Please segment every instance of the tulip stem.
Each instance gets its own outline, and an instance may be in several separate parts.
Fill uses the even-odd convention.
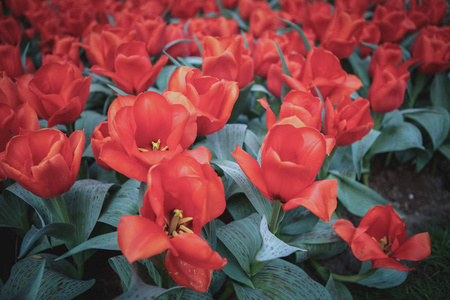
[[[373,129],[375,130],[379,130],[379,129],[381,125],[382,120],[384,116],[384,114],[380,113],[374,113],[375,115],[374,124]]]
[[[342,275],[331,273],[331,276],[336,280],[343,282],[357,282],[361,280],[365,279],[369,277],[375,273],[377,269],[372,269],[367,272],[362,274],[350,275]],[[310,262],[311,264],[321,276],[324,280],[327,280],[328,275],[331,271],[329,269],[320,265],[313,259],[311,259]]]
[[[74,131],[74,123],[68,123],[70,124],[65,124],[66,129],[68,138]]]
[[[273,207],[271,219],[269,225],[269,229],[275,236],[278,229],[278,225],[282,208],[280,200],[277,199],[274,204]]]
[[[416,75],[414,85],[413,92],[412,90],[410,101],[408,107],[410,109],[414,108],[415,103],[420,93],[426,85],[427,82],[429,78],[429,76],[420,72],[419,71]]]
[[[56,205],[57,215],[60,220],[64,223],[70,224],[70,220],[68,214],[66,204],[62,196],[63,195],[59,195],[53,198]]]
[[[225,287],[221,294],[217,299],[220,300],[225,300],[229,299],[230,296],[234,293],[234,289],[233,285],[231,281],[227,280]]]

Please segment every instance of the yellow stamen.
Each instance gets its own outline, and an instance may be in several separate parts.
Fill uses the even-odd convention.
[[[154,151],[158,151],[160,147],[161,142],[159,138],[157,142],[152,142],[152,150]]]
[[[175,230],[174,232],[173,230],[172,235],[174,237],[178,236],[178,234]]]
[[[143,152],[147,152],[150,150],[143,148],[138,148],[139,151]]]
[[[193,231],[185,226],[184,225],[180,225],[179,229],[180,227],[180,231],[181,230],[188,233],[193,233]]]
[[[187,217],[180,219],[178,223],[180,225],[184,224],[194,219],[192,218],[194,217]]]
[[[182,210],[175,209],[174,212],[173,210],[174,215],[171,221],[169,229],[169,233],[172,234],[176,231],[178,224],[179,219],[184,217],[182,215]]]

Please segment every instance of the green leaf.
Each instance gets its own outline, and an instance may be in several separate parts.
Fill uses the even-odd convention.
[[[295,265],[281,259],[277,259],[267,262],[264,266],[256,275],[252,277],[252,282],[254,283],[255,289],[247,287],[234,283],[234,287],[238,299],[253,299],[266,300],[278,299],[282,300],[303,299],[331,299],[330,295],[324,287],[310,278],[302,269]]]
[[[158,89],[162,91],[167,90],[168,88],[168,82],[172,74],[177,68],[177,66],[175,65],[168,65],[164,66],[159,74],[156,79],[155,83]]]
[[[283,219],[280,226],[280,233],[286,235],[298,235],[310,231],[317,223],[319,219],[307,209],[301,206],[287,211],[286,211]]]
[[[369,277],[365,279],[355,282],[361,285],[381,289],[389,288],[397,286],[403,283],[406,279],[408,275],[408,272],[402,272],[392,269],[377,269],[376,272]],[[362,263],[362,265],[359,274],[363,274],[369,271],[371,267],[371,261],[366,261]]]
[[[100,92],[105,94],[108,95],[112,94],[111,89],[106,87],[104,84],[96,83],[92,82],[90,86],[90,91],[91,95],[93,93]]]
[[[246,218],[232,222],[224,226],[218,228],[216,233],[219,240],[224,244],[237,260],[242,268],[247,274],[251,274],[251,267],[255,259],[257,252],[260,250],[262,241],[259,232],[260,215],[254,214]]]
[[[267,261],[272,260],[278,258],[285,257],[297,251],[306,251],[306,250],[286,244],[286,243],[278,238],[272,233],[269,231],[268,226],[267,220],[264,215],[261,221],[260,228],[260,232],[262,240],[262,246],[260,250],[257,255],[256,260],[259,261]]]
[[[450,80],[446,72],[439,73],[441,74],[436,74],[431,84],[430,91],[430,96],[431,102],[434,107],[440,107],[444,108],[448,111],[450,111]]]
[[[334,280],[331,274],[330,273],[329,279],[326,285],[327,290],[330,294],[333,300],[352,300],[353,298],[350,292],[347,288],[342,282]]]
[[[24,201],[14,195],[10,194],[10,196],[0,196],[0,227],[8,227],[13,228],[20,229],[24,231],[28,230],[27,210],[28,206]]]
[[[245,87],[239,90],[239,95],[234,105],[230,116],[227,122],[228,123],[232,123],[236,121],[241,114],[245,114],[246,113],[253,107],[252,103],[254,102],[251,97],[251,89],[254,83],[255,82],[251,82]]]
[[[119,277],[120,278],[124,294],[128,289],[131,283],[131,279],[132,271],[131,266],[123,255],[119,255],[121,256],[117,256],[109,258],[108,261],[111,267],[116,273]]]
[[[384,153],[388,152],[405,150],[411,148],[424,149],[422,142],[422,136],[420,131],[417,127],[410,123],[403,122],[396,125],[388,126],[383,127],[380,135],[373,145],[370,151],[371,155],[379,153]]]
[[[368,92],[371,82],[371,81],[368,74],[368,69],[370,61],[370,57],[364,58],[366,59],[361,59],[357,53],[357,51],[354,51],[348,59],[350,63],[355,75],[360,79],[363,85],[359,90],[359,94],[363,97],[367,97]]]
[[[107,119],[107,117],[94,111],[86,111],[82,112],[80,117],[75,121],[75,130],[80,130],[84,129],[84,134],[86,142],[85,150],[88,146],[90,149],[90,138],[96,126],[100,125],[99,124]]]
[[[358,216],[362,217],[366,214],[368,210],[377,205],[386,205],[390,203],[384,199],[377,193],[375,191],[356,181],[348,178],[335,171],[331,171],[328,178],[332,178],[337,179],[338,199],[345,207],[349,212]]]
[[[353,165],[353,161],[351,145],[346,145],[348,146],[337,147],[337,148],[333,156],[329,167],[329,171],[333,170],[346,175],[354,177],[355,171]]]
[[[60,260],[86,250],[91,249],[115,250],[119,251],[120,249],[118,245],[117,238],[117,231],[97,236],[84,242],[73,248],[69,251],[57,258],[56,260]]]
[[[97,222],[105,199],[112,184],[104,184],[95,180],[80,180],[75,182],[71,189],[63,195],[70,221],[74,225],[76,229],[74,241],[77,246],[88,239],[93,229]]]
[[[329,223],[319,220],[312,230],[299,235],[295,239],[296,244],[300,243],[305,244],[318,244],[333,243],[342,240],[335,232],[332,228],[332,224],[334,223],[335,219],[333,214],[333,220]]]
[[[360,178],[362,172],[363,166],[363,159],[365,155],[372,146],[378,137],[379,137],[380,133],[379,131],[373,129],[361,140],[356,142],[351,145],[352,153],[353,166],[358,178]]]
[[[436,150],[443,143],[447,137],[450,129],[450,115],[446,109],[438,107],[434,107],[436,108],[425,109],[405,110],[405,117],[414,121],[421,125],[425,130],[428,134],[431,139],[433,146],[432,150]]]
[[[32,300],[36,299],[39,289],[39,288],[41,284],[46,261],[43,259],[37,271],[33,274],[29,280],[12,299]]]
[[[449,161],[450,159],[450,140],[448,140],[442,144],[439,148],[439,152],[445,156]]]
[[[226,207],[229,212],[233,218],[235,220],[239,220],[257,212],[248,200],[243,193],[238,193],[240,194],[235,195],[227,200],[227,202]]]
[[[249,276],[242,268],[236,258],[227,248],[220,240],[217,243],[217,252],[223,257],[227,258],[227,264],[221,269],[227,276],[236,281],[244,284],[250,287],[254,288],[253,284]]]
[[[137,265],[133,263],[132,267],[132,271],[131,282],[127,292],[115,299],[143,299],[141,300],[148,299],[156,299],[157,297],[164,296],[168,297],[171,295],[176,295],[180,292],[179,290],[183,287],[175,287],[167,290],[159,287],[146,284],[138,275]],[[165,299],[163,298],[157,298],[160,299]]]
[[[211,134],[206,137],[208,145],[208,148],[212,150],[218,159],[225,160],[234,160],[233,156],[230,154],[237,148],[235,147],[239,144],[242,149],[246,132],[247,126],[243,124],[226,124],[221,130]]]
[[[38,239],[45,235],[51,236],[59,239],[66,242],[70,242],[73,238],[75,230],[75,228],[72,224],[62,223],[52,223],[38,230],[33,224],[32,226],[25,236],[23,240],[20,248],[20,252],[18,257],[21,258],[27,253]]]
[[[259,153],[262,142],[262,141],[256,134],[249,130],[247,130],[246,133],[244,141],[244,143],[248,149],[250,149],[253,153],[252,157],[257,158]]]
[[[306,244],[298,243],[297,244],[295,240],[290,242],[291,245],[295,245],[303,248],[307,250],[306,252],[295,252],[295,263],[301,263],[311,258],[317,259],[319,260],[328,259],[344,251],[348,246],[346,242],[341,240],[341,241],[329,243],[319,244]]]
[[[35,211],[41,222],[42,227],[53,222],[52,216],[50,212],[46,207],[44,203],[48,199],[44,199],[33,194],[22,187],[18,183],[14,183],[5,189],[4,196],[6,201],[14,201],[9,199],[12,197],[16,197],[24,201],[32,207]]]
[[[93,286],[95,279],[85,281],[73,279],[77,273],[76,269],[68,262],[63,260],[56,262],[54,260],[57,256],[50,254],[40,254],[31,256],[21,260],[13,266],[10,277],[3,287],[0,296],[1,299],[10,299],[20,291],[36,274],[33,270],[39,270],[44,259],[46,262],[39,290],[36,299],[71,299],[81,294]]]
[[[123,215],[135,215],[139,213],[140,208],[142,205],[142,198],[139,197],[139,192],[140,182],[134,179],[130,179],[124,183],[120,189],[112,196],[110,200],[106,201],[105,206],[101,215],[98,221],[108,224],[114,227],[117,227],[120,220]]]
[[[224,160],[220,160],[212,159],[210,164],[214,164],[221,168],[225,173],[232,177],[241,188],[244,192],[256,210],[260,215],[265,215],[267,219],[271,217],[272,210],[272,206],[271,204],[250,181],[240,168],[238,164],[230,161]]]
[[[255,84],[251,87],[251,91],[254,92],[262,92],[269,96],[273,96],[267,89],[264,85],[259,84]]]

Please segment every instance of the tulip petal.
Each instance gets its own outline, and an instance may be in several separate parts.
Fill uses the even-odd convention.
[[[417,234],[409,238],[394,252],[393,256],[399,259],[418,261],[423,259],[427,257],[431,254],[431,242],[429,234],[427,232],[423,233]]]
[[[146,218],[138,216],[122,216],[117,227],[118,237],[118,243],[121,250],[124,255],[130,263],[142,259],[148,258],[158,254],[171,247],[169,239],[167,235],[160,226]]]
[[[231,153],[245,174],[264,196],[269,199],[270,197],[268,193],[264,178],[261,172],[261,169],[257,161],[249,154],[241,149],[242,148],[237,144],[236,150]]]
[[[301,205],[308,209],[317,216],[326,222],[329,222],[332,214],[335,210],[337,205],[337,181],[334,179],[324,180],[315,182],[306,188],[298,194],[296,198],[289,201],[283,205],[284,210],[292,209]]]
[[[410,271],[414,269],[415,268],[408,268],[403,265],[398,261],[394,258],[390,257],[389,258],[374,260],[372,262],[372,269],[376,268],[389,269],[394,269],[398,271]]]
[[[349,220],[343,219],[339,219],[334,222],[332,229],[345,241],[349,244],[350,244],[353,238],[355,231],[355,227]]]

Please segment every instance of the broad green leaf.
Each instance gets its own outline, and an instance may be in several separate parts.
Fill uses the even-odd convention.
[[[334,280],[331,274],[330,273],[329,279],[326,285],[326,289],[330,294],[333,300],[353,300],[353,298],[349,290],[348,289],[342,282]]]
[[[217,243],[217,251],[222,257],[227,258],[227,264],[221,269],[227,276],[236,281],[244,284],[248,286],[254,288],[253,284],[250,279],[249,274],[244,271],[235,257],[220,240]]]
[[[254,92],[262,92],[266,94],[266,95],[273,96],[267,89],[264,85],[259,84],[255,84],[251,87],[251,91]]]
[[[245,196],[245,195],[241,193],[236,195],[235,195],[227,200],[227,202],[226,207],[229,212],[233,218],[235,220],[239,220],[244,218],[256,212],[254,208]]]
[[[260,250],[257,255],[256,260],[259,261],[267,261],[272,260],[278,258],[285,257],[297,251],[306,251],[306,250],[296,247],[291,246],[287,244],[283,241],[278,238],[272,233],[269,231],[268,226],[267,219],[263,215],[260,225],[260,232],[262,240],[262,246]]]
[[[332,170],[337,171],[342,174],[345,174],[349,176],[355,174],[355,171],[353,165],[352,150],[350,145],[346,145],[348,146],[337,147],[337,148],[331,160],[331,162],[329,168],[329,172]]]
[[[295,263],[301,263],[311,258],[319,260],[327,259],[332,257],[344,251],[348,246],[347,242],[342,241],[320,244],[306,244],[298,243],[294,240],[290,242],[291,245],[295,245],[303,248],[307,250],[306,252],[299,252],[301,251],[295,253]]]
[[[287,211],[286,211],[283,219],[280,226],[280,233],[286,235],[298,235],[310,231],[318,222],[319,218],[313,214],[305,208],[301,206]]]
[[[370,61],[370,57],[364,58],[366,59],[361,59],[357,53],[357,51],[354,51],[350,57],[348,59],[351,65],[355,75],[360,79],[363,85],[359,90],[358,93],[363,97],[367,97],[368,92],[371,82],[371,81],[368,74],[368,69]]]
[[[248,111],[252,108],[252,101],[250,101],[251,89],[254,83],[255,82],[251,82],[245,87],[239,90],[239,95],[233,107],[231,114],[227,123],[232,123],[236,121],[240,115]]]
[[[406,279],[408,275],[408,272],[401,272],[394,269],[377,269],[376,272],[369,277],[365,279],[355,282],[361,285],[381,289],[389,288],[397,286],[403,283]],[[366,261],[362,263],[362,265],[359,274],[363,274],[369,271],[371,267],[371,261]]]
[[[107,117],[94,111],[86,111],[82,112],[80,117],[75,121],[75,130],[80,130],[84,129],[84,133],[86,144],[85,142],[86,146],[85,149],[90,146],[90,138],[96,126],[100,125],[99,124],[107,119]]]
[[[44,203],[48,199],[44,199],[33,194],[22,187],[18,183],[14,183],[5,189],[4,196],[6,201],[10,201],[11,197],[17,197],[24,201],[28,204],[34,209],[40,220],[42,226],[52,223],[52,216],[50,212]]]
[[[137,265],[133,263],[132,269],[131,282],[127,292],[115,299],[165,299],[158,297],[163,296],[169,297],[171,295],[176,295],[180,292],[179,290],[183,287],[175,287],[170,289],[166,289],[155,286],[150,285],[146,283],[140,278],[138,274]]]
[[[356,142],[351,145],[352,153],[353,166],[358,178],[360,178],[362,172],[363,164],[363,159],[365,155],[376,140],[380,134],[380,132],[372,129],[362,140]]]
[[[80,180],[75,182],[71,189],[62,196],[66,205],[70,221],[76,228],[74,244],[78,245],[87,240],[97,222],[105,199],[112,184],[104,184],[98,181],[92,180]]]
[[[436,74],[431,84],[430,91],[430,96],[431,102],[434,107],[441,107],[450,112],[450,80],[446,72],[439,73],[441,74]]]
[[[0,227],[8,227],[13,228],[20,229],[24,231],[28,230],[28,226],[27,215],[28,205],[22,200],[15,196],[10,194],[10,196],[4,196],[0,195]]]
[[[450,115],[446,109],[438,107],[433,108],[425,109],[410,110],[406,110],[405,117],[414,121],[421,125],[423,127],[430,137],[433,145],[433,150],[435,150],[444,142],[448,135],[450,128]]]
[[[108,262],[111,267],[116,273],[119,277],[120,278],[124,294],[126,292],[127,292],[131,282],[132,271],[131,266],[127,260],[123,255],[118,256],[112,257],[108,259]]]
[[[107,84],[107,86],[117,93],[119,95],[128,95],[127,93],[121,90],[117,87],[114,86],[110,84]]]
[[[241,188],[244,192],[256,210],[260,215],[264,215],[270,219],[272,210],[272,205],[260,192],[251,182],[243,172],[240,168],[238,164],[234,162],[225,160],[219,160],[213,159],[210,164],[214,164],[221,168],[225,173],[232,177]]]
[[[390,203],[373,190],[358,182],[342,175],[337,172],[331,171],[328,178],[332,178],[337,179],[338,199],[345,207],[349,212],[358,216],[362,217],[366,214],[368,210],[377,205],[386,205]]]
[[[81,294],[93,286],[95,279],[85,281],[72,279],[77,276],[77,272],[71,263],[64,260],[56,262],[54,260],[57,256],[50,254],[40,254],[31,256],[21,260],[13,266],[10,277],[3,287],[1,293],[0,299],[10,299],[19,292],[36,273],[31,270],[38,270],[41,266],[44,259],[46,262],[41,283],[36,299],[72,299]]]
[[[403,122],[396,125],[383,127],[379,136],[373,145],[370,151],[370,154],[384,153],[388,152],[405,150],[411,148],[424,149],[422,142],[422,136],[420,131],[417,127],[410,123]]]
[[[280,259],[276,259],[266,263],[262,269],[251,279],[255,287],[254,289],[234,283],[234,287],[238,298],[242,300],[247,299],[269,300],[276,299],[282,300],[303,299],[331,299],[330,295],[325,287],[314,281],[299,267],[286,261]]]
[[[45,268],[45,259],[43,259],[40,265],[37,270],[31,277],[29,280],[12,299],[32,300],[36,299],[36,298],[38,294],[39,288],[42,282],[43,273]]]
[[[335,232],[332,228],[332,225],[336,219],[333,214],[333,217],[330,223],[325,222],[321,220],[319,220],[312,230],[299,235],[295,237],[296,244],[300,243],[307,244],[318,244],[331,243],[336,242],[342,240]]]
[[[443,154],[449,161],[450,159],[450,140],[448,140],[442,144],[439,148],[439,152]]]
[[[240,145],[241,149],[243,146],[244,140],[246,133],[247,126],[243,124],[227,124],[219,131],[211,134],[206,137],[208,145],[208,148],[212,150],[218,159],[225,160],[229,160],[233,161],[234,159],[231,153],[235,150],[237,145]]]
[[[212,295],[214,295],[220,291],[226,281],[227,277],[225,273],[221,270],[217,271],[214,270],[213,272],[212,279],[210,283],[209,289],[209,293]]]
[[[57,258],[56,260],[60,260],[68,257],[80,252],[90,249],[116,250],[119,251],[120,249],[118,245],[117,238],[117,231],[97,236],[84,242],[73,248],[69,251]]]
[[[110,225],[114,227],[117,227],[120,220],[123,215],[135,215],[139,213],[140,208],[142,205],[142,199],[139,198],[139,192],[140,182],[134,179],[130,179],[124,183],[118,191],[112,196],[110,200],[106,201],[104,208],[100,217],[99,221]]]
[[[20,249],[19,258],[23,257],[31,248],[35,243],[39,239],[45,235],[54,237],[59,239],[68,243],[72,240],[75,232],[75,228],[72,224],[62,223],[52,223],[38,230],[33,224],[32,226],[25,236],[22,242]]]
[[[249,152],[254,158],[257,158],[259,153],[262,142],[263,141],[259,139],[258,136],[251,131],[247,129],[244,141],[245,146],[253,152],[253,154]]]
[[[219,240],[224,244],[237,260],[242,268],[247,274],[251,274],[251,267],[255,259],[257,252],[260,250],[262,241],[259,232],[260,215],[254,214],[246,218],[232,222],[217,229],[216,233]]]
[[[107,95],[113,94],[112,93],[111,89],[107,87],[103,84],[97,83],[92,82],[90,86],[90,94],[98,92],[103,93]]]

